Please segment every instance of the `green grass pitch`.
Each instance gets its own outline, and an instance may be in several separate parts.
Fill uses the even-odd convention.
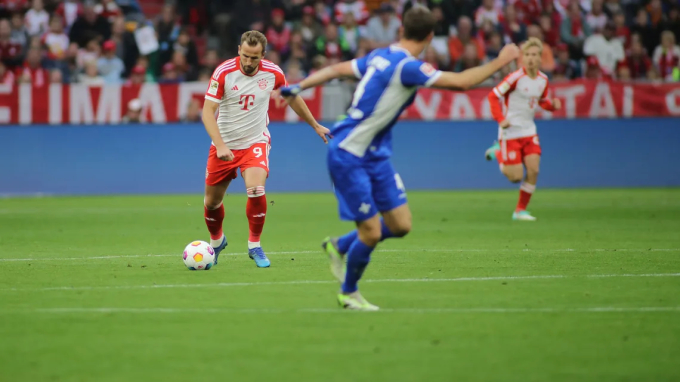
[[[509,220],[518,192],[413,192],[409,194],[415,228],[407,238],[381,243],[361,285],[364,295],[385,310],[376,313],[346,312],[336,306],[336,289],[319,246],[326,235],[345,233],[352,225],[337,221],[335,199],[329,194],[271,194],[263,245],[273,263],[270,269],[257,269],[246,253],[245,195],[229,195],[225,200],[227,212],[225,230],[231,243],[218,266],[210,271],[187,271],[181,260],[182,247],[194,239],[206,240],[201,195],[167,196],[0,199],[0,381],[324,381],[680,381],[680,189],[590,190],[538,190],[530,208],[539,220],[534,223]]]

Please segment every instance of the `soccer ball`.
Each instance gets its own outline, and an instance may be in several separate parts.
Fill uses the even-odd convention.
[[[188,269],[193,270],[208,270],[213,266],[215,258],[215,252],[211,245],[202,241],[195,241],[187,245],[183,253],[183,260]]]

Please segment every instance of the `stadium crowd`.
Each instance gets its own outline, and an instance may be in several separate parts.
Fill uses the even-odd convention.
[[[167,2],[160,0],[0,0],[0,83],[30,82],[37,86],[57,82],[90,84],[197,81],[206,81],[220,61],[235,55],[241,33],[253,29],[264,31],[269,41],[266,58],[283,67],[291,83],[301,80],[305,75],[335,62],[365,55],[373,49],[386,46],[397,40],[401,14],[420,3],[432,9],[438,21],[435,38],[423,58],[437,68],[461,71],[495,57],[505,42],[520,43],[533,35],[544,42],[542,69],[553,80],[584,78],[607,78],[666,81],[680,81],[680,0],[271,0],[179,0]]]

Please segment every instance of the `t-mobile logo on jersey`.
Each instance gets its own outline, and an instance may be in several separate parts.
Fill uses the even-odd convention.
[[[247,94],[243,95],[241,95],[240,98],[239,105],[243,106],[241,110],[249,111],[249,106],[253,106],[254,105],[254,101],[255,95]]]

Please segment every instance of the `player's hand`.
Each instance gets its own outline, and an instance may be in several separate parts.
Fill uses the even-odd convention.
[[[234,155],[231,150],[227,147],[223,146],[216,149],[216,154],[218,158],[219,159],[225,161],[231,161],[234,159]]]
[[[561,104],[561,100],[558,98],[554,98],[553,101],[553,106],[555,110],[560,110],[562,106]]]
[[[300,86],[298,85],[289,85],[291,86],[281,87],[280,92],[281,96],[288,97],[292,96],[293,97],[298,95],[302,90]]]
[[[505,45],[499,53],[498,58],[506,64],[516,60],[520,54],[520,50],[517,45],[513,43],[514,44],[509,44]]]
[[[328,143],[328,138],[332,139],[333,137],[330,133],[329,129],[321,125],[316,125],[318,126],[314,127],[315,132],[319,135],[326,144]]]
[[[498,125],[502,128],[505,129],[509,127],[510,126],[510,122],[508,120],[504,120]]]

